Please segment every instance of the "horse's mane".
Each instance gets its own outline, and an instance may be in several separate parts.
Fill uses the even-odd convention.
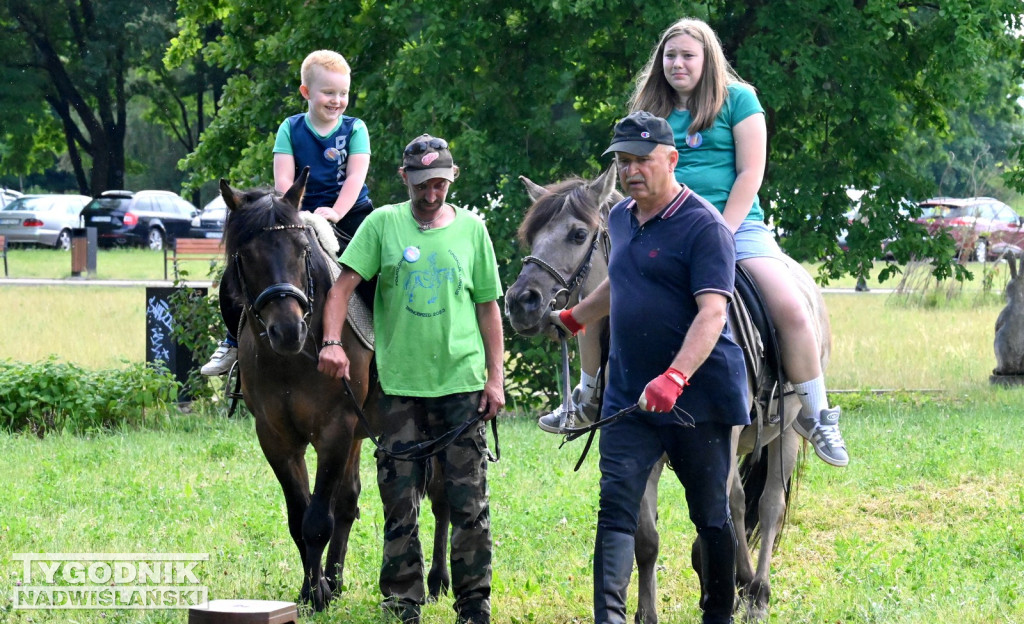
[[[224,228],[224,238],[226,254],[230,256],[265,229],[277,225],[302,225],[295,208],[284,201],[281,194],[272,188],[263,187],[241,191],[241,200],[237,209],[229,210]]]
[[[593,195],[587,191],[588,181],[576,176],[544,187],[547,193],[538,199],[527,213],[517,232],[517,237],[521,244],[530,247],[535,236],[550,224],[556,215],[566,211],[572,216],[584,222],[591,228],[598,228],[601,223],[601,206],[595,205]],[[613,190],[613,198],[621,199],[621,195]]]

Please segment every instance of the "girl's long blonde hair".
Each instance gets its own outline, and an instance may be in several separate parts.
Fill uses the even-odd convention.
[[[676,105],[683,105],[690,111],[692,121],[687,133],[691,134],[710,128],[728,97],[727,86],[733,82],[751,86],[741,79],[725,58],[722,45],[716,34],[704,21],[694,18],[684,18],[677,21],[664,31],[650,58],[637,78],[634,90],[628,104],[630,112],[645,110],[661,117],[668,117]],[[704,63],[700,80],[688,101],[682,102],[674,89],[665,78],[662,61],[667,41],[681,35],[689,35],[702,45],[704,53]]]

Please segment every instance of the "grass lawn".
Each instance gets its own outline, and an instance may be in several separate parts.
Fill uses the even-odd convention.
[[[843,429],[853,458],[848,469],[833,469],[811,456],[806,465],[787,531],[773,563],[772,622],[819,624],[823,622],[909,624],[953,621],[959,624],[1024,622],[1024,464],[1018,457],[1024,441],[1020,418],[1021,390],[990,388],[986,377],[994,365],[993,326],[1001,306],[997,298],[969,297],[912,306],[897,297],[873,295],[826,295],[835,338],[828,378],[832,389],[938,389],[941,393],[834,394],[844,409]],[[10,600],[23,572],[13,553],[207,553],[210,558],[195,570],[212,597],[295,601],[302,572],[287,529],[281,492],[255,440],[251,419],[223,420],[199,404],[193,413],[171,412],[155,430],[109,432],[80,437],[0,435],[0,622],[186,622],[184,611],[12,610]],[[589,622],[590,571],[598,488],[596,453],[577,474],[571,471],[583,443],[558,449],[559,438],[540,432],[528,417],[505,417],[501,425],[502,461],[490,468],[495,551],[494,622],[504,624]],[[50,354],[91,367],[116,367],[122,360],[143,361],[145,288],[0,287],[0,358],[34,362]],[[303,621],[380,623],[376,582],[381,553],[381,514],[370,447],[362,456],[362,516],[354,528],[346,568],[346,591],[328,612]],[[692,533],[681,488],[669,473],[663,483],[659,505],[662,547],[658,571],[661,622],[698,623],[696,578],[688,564]],[[116,278],[155,279],[162,274],[162,254],[133,250],[100,257],[99,266],[118,264]],[[424,623],[453,621],[450,597],[425,608]],[[56,251],[17,250],[22,253],[48,253],[70,263]],[[431,521],[427,512],[423,535],[429,534]]]
[[[847,469],[834,469],[812,457],[808,460],[784,540],[774,561],[771,621],[793,623],[1024,622],[1024,528],[1024,463],[1014,460],[1024,440],[1017,392],[986,388],[971,399],[903,400],[858,397],[847,405],[844,429],[854,459]],[[195,570],[212,597],[295,601],[301,576],[297,552],[286,530],[283,497],[256,443],[250,420],[229,420],[182,414],[160,430],[111,433],[88,437],[0,436],[0,454],[11,459],[1,464],[0,519],[0,619],[11,622],[185,622],[182,611],[14,611],[7,602],[23,571],[11,559],[11,553],[71,552],[208,553],[210,558]],[[494,622],[587,622],[590,616],[590,566],[597,502],[596,454],[590,456],[579,474],[571,470],[583,444],[557,449],[559,438],[538,431],[531,420],[506,418],[501,422],[502,461],[491,466],[490,479],[495,550]],[[346,569],[346,592],[327,612],[305,621],[378,623],[376,577],[381,555],[381,516],[371,452],[366,448],[362,460],[362,516],[353,529]],[[666,472],[659,503],[662,544],[658,573],[661,622],[699,622],[696,579],[688,564],[692,534],[680,485]],[[424,608],[424,623],[452,622],[451,597]],[[635,582],[629,606],[635,609]]]
[[[833,348],[827,378],[832,389],[939,389],[960,391],[986,386],[995,361],[993,346],[994,324],[1002,305],[991,298],[987,303],[924,307],[903,305],[896,296],[877,294],[829,294],[825,296],[833,331]],[[108,368],[121,366],[123,361],[144,362],[146,341],[145,316],[146,289],[142,287],[106,287],[49,286],[37,287],[0,286],[0,358],[34,362],[55,354],[65,360],[89,367]]]
[[[164,252],[135,248],[121,248],[105,249],[101,248],[96,251],[96,275],[89,278],[99,280],[132,280],[153,281],[164,280]],[[9,278],[67,279],[71,277],[71,253],[50,249],[17,247],[8,250]],[[210,267],[209,261],[183,261],[182,266],[190,275],[190,279],[207,280]],[[173,268],[168,265],[169,279],[173,280]]]

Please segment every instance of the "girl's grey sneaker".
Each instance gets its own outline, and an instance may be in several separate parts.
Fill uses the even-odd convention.
[[[209,361],[200,370],[201,374],[207,376],[220,376],[228,373],[231,367],[237,360],[237,347],[229,345],[227,342],[221,342]]]
[[[554,411],[538,418],[538,426],[544,431],[557,434],[561,432],[562,417],[565,412],[565,406],[559,405]],[[572,426],[575,424],[566,421],[566,426]],[[576,407],[577,412],[578,414],[578,407]]]
[[[840,413],[840,408],[822,409],[818,419],[805,415],[803,408],[793,423],[794,429],[811,443],[817,455],[824,461],[832,466],[841,467],[848,466],[849,458],[838,424]]]
[[[575,412],[575,423],[565,423],[569,426],[577,426],[589,424],[596,421],[598,416],[596,403],[589,403],[581,405],[579,400],[583,391],[578,385],[573,391],[571,397],[571,405]],[[559,405],[554,411],[538,418],[538,426],[543,430],[550,433],[563,433],[560,426],[565,409],[564,405]]]

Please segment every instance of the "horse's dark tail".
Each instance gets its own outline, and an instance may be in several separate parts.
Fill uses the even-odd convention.
[[[768,448],[763,448],[760,453],[754,453],[746,455],[741,459],[738,465],[739,477],[743,486],[745,498],[745,507],[744,516],[746,531],[746,537],[748,548],[756,548],[760,541],[761,535],[761,527],[759,515],[759,502],[768,482]],[[779,545],[788,517],[791,506],[791,502],[795,501],[794,484],[799,483],[799,475],[803,462],[798,460],[793,473],[786,483],[784,498],[785,510],[780,529],[776,535],[773,546],[773,550]]]

